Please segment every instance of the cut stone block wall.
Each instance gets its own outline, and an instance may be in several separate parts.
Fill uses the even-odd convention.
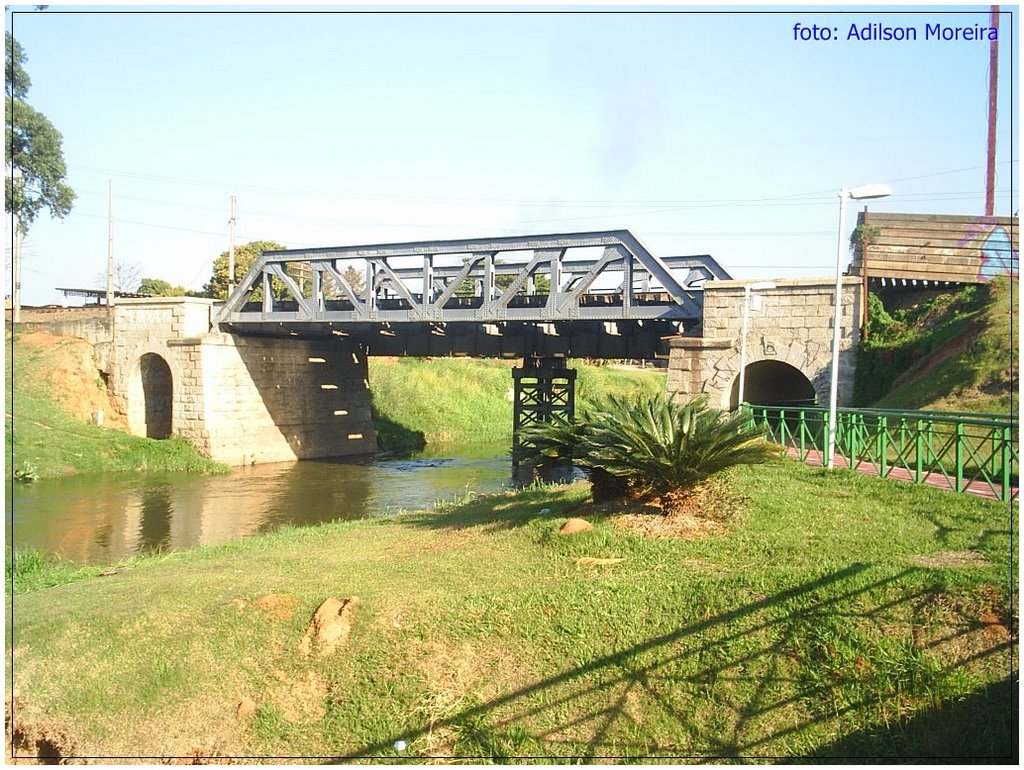
[[[176,342],[173,347],[198,363],[198,376],[185,379],[183,387],[187,400],[200,407],[183,415],[175,430],[206,450],[210,456],[233,465],[367,453],[377,450],[373,423],[366,356],[344,345],[326,341],[241,337],[225,334],[209,334],[201,338]]]
[[[779,361],[798,369],[812,385],[820,404],[828,404],[831,373],[835,281],[826,279],[787,279],[774,281],[774,288],[753,290],[752,294],[761,297],[761,308],[749,311],[746,366],[761,361]],[[677,393],[681,401],[703,393],[709,393],[712,407],[729,408],[733,384],[739,375],[745,281],[708,281],[704,289],[703,337],[682,337],[671,341],[667,387],[668,393]],[[847,406],[852,400],[860,317],[861,283],[860,278],[847,278],[843,280],[838,402]]]
[[[376,452],[366,357],[343,341],[260,338],[209,332],[213,300],[173,298],[128,300],[115,308],[114,339],[109,372],[114,400],[126,415],[132,433],[146,436],[145,405],[140,361],[145,354],[157,354],[166,361],[171,372],[172,433],[189,438],[199,450],[219,461],[235,465]]]

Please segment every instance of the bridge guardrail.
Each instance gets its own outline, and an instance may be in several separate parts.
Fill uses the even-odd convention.
[[[943,478],[950,488],[960,492],[979,487],[1003,502],[1018,498],[1019,468],[1018,421],[976,413],[961,415],[939,412],[844,408],[837,411],[836,454],[851,470],[867,464],[881,477],[903,477],[918,484]],[[821,407],[782,407],[746,404],[741,407],[750,417],[752,423],[764,429],[768,439],[791,449],[801,461],[823,460],[828,441],[828,409]]]

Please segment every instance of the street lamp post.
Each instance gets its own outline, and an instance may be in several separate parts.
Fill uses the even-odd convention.
[[[891,188],[885,184],[873,184],[852,188],[843,188],[839,190],[840,208],[836,266],[835,308],[833,326],[833,341],[826,463],[828,469],[834,468],[834,460],[836,440],[839,361],[839,353],[841,336],[842,288],[845,226],[847,201],[881,198],[891,195]]]
[[[749,321],[749,313],[751,304],[752,290],[775,289],[775,284],[771,282],[761,282],[744,285],[744,303],[742,320],[739,382],[738,386],[737,409],[744,403],[745,393],[745,372],[747,353],[747,341]]]

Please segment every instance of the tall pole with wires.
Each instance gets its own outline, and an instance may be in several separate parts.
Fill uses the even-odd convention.
[[[233,293],[235,286],[235,234],[236,212],[236,196],[231,196],[231,202],[229,225],[229,250],[228,273],[228,297]]]
[[[21,221],[20,212],[16,206],[12,207],[11,218],[13,239],[12,250],[12,323],[20,323],[21,295],[21,271],[23,236],[23,230]],[[14,185],[19,188],[22,194],[21,198],[23,201],[23,179],[21,169],[16,166],[13,169]]]
[[[997,86],[998,76],[998,40],[999,6],[994,4],[991,8],[991,26],[997,31],[990,44],[988,115],[987,163],[985,216],[994,216],[996,144]]]
[[[106,301],[107,307],[107,320],[112,322],[113,317],[114,295],[114,235],[112,209],[112,180],[108,180],[108,248],[107,271]]]

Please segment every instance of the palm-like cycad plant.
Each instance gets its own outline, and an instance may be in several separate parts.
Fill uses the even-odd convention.
[[[748,419],[741,414],[731,415],[708,407],[708,397],[703,394],[683,405],[661,396],[645,396],[631,402],[618,398],[609,398],[603,408],[591,416],[580,451],[588,465],[602,468],[611,475],[629,477],[638,491],[662,492],[693,485],[728,467],[739,464],[761,462],[777,454],[777,447],[765,441],[760,430],[750,427]]]
[[[585,415],[577,422],[558,417],[546,422],[533,423],[522,430],[520,436],[522,442],[518,451],[518,457],[539,469],[570,465],[576,465],[586,470],[590,482],[593,499],[598,502],[620,498],[628,491],[630,480],[628,476],[616,476],[606,471],[599,465],[592,463],[585,452],[586,442],[593,423],[589,415]]]
[[[587,428],[587,420],[572,421],[556,415],[549,421],[531,423],[520,430],[520,447],[518,451],[518,457],[538,467],[549,467],[580,464],[579,450]]]
[[[765,441],[761,431],[750,426],[748,419],[741,414],[731,415],[709,407],[707,395],[701,395],[685,404],[676,403],[668,396],[642,396],[632,400],[612,397],[575,424],[562,421],[535,425],[522,437],[531,444],[524,457],[538,464],[570,461],[591,471],[595,500],[623,493],[629,483],[638,492],[661,493],[694,485],[732,465],[760,462],[778,455],[779,447]]]

